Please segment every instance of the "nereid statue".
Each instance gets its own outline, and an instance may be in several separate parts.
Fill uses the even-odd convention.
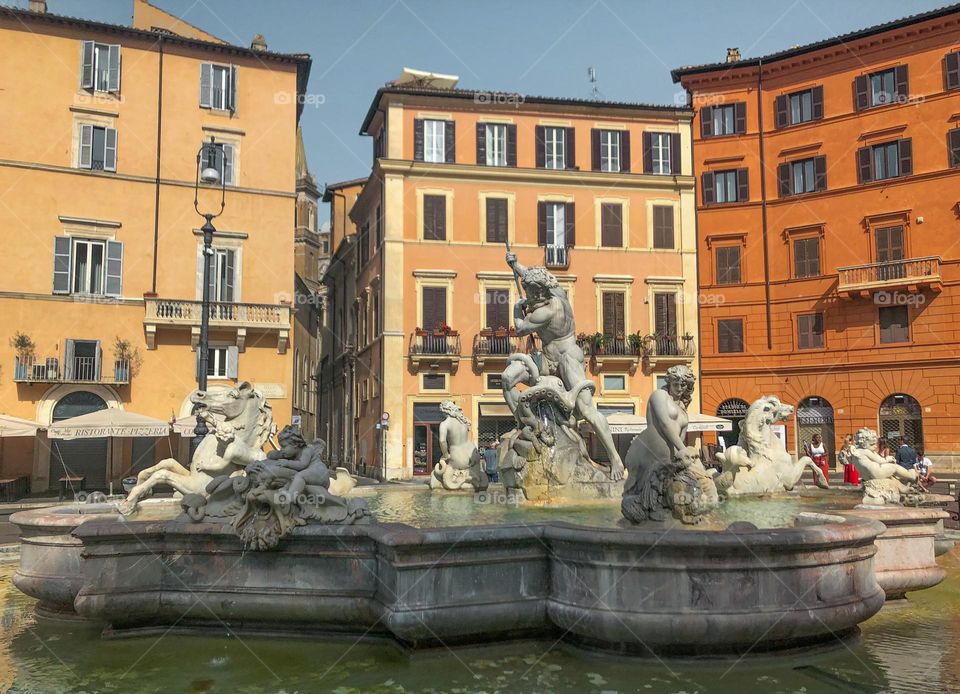
[[[434,489],[483,491],[488,487],[489,481],[481,463],[481,457],[475,445],[469,438],[471,423],[460,408],[453,401],[445,400],[439,406],[445,417],[439,428],[439,439],[441,450],[441,459],[433,469],[429,482],[430,487]]]
[[[925,498],[917,484],[917,472],[913,469],[907,469],[897,464],[893,457],[884,458],[878,452],[878,437],[875,431],[868,428],[862,428],[854,435],[854,443],[850,453],[850,457],[859,474],[864,487],[863,505],[902,504],[917,505]]]
[[[702,515],[719,505],[719,497],[713,478],[714,471],[705,470],[697,450],[686,445],[688,421],[687,408],[691,400],[695,377],[689,367],[678,365],[667,369],[667,384],[650,395],[646,411],[647,427],[633,441],[626,455],[627,479],[620,510],[627,519],[637,523],[647,520],[664,521],[668,512],[685,523],[696,523],[702,520]]]
[[[800,481],[805,469],[809,468],[813,474],[816,485],[821,488],[829,487],[823,473],[807,455],[795,462],[786,450],[784,442],[773,433],[772,425],[787,419],[792,415],[794,408],[781,402],[776,396],[765,396],[754,402],[748,409],[745,417],[740,423],[740,433],[738,444],[716,455],[723,465],[723,473],[715,480],[721,493],[729,497],[753,494],[766,494],[792,490]]]

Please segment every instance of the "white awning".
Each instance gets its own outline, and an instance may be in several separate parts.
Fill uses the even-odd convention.
[[[606,418],[611,434],[617,435],[628,434],[639,434],[647,427],[646,421],[643,416],[617,412],[610,415]],[[698,413],[689,413],[688,418],[688,432],[723,431],[732,431],[732,425],[729,419]]]
[[[39,423],[29,420],[6,415],[0,415],[0,437],[31,437],[36,435],[38,430],[43,427]]]
[[[190,415],[188,416],[176,419],[172,426],[174,433],[180,434],[182,436],[193,436],[196,425],[196,415]]]
[[[77,439],[115,437],[156,437],[167,436],[170,432],[170,426],[168,422],[143,415],[114,408],[110,408],[56,422],[48,427],[48,436],[52,439]]]
[[[730,420],[715,416],[699,413],[690,413],[689,417],[688,432],[730,431],[732,431],[732,423]]]

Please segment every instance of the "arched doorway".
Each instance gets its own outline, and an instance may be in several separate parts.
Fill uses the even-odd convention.
[[[834,412],[830,403],[824,398],[817,396],[812,396],[802,400],[798,405],[796,413],[797,435],[797,455],[802,457],[805,445],[811,441],[814,434],[819,433],[823,440],[831,465],[835,460],[835,450]]]
[[[913,447],[923,447],[922,411],[919,402],[910,395],[902,394],[895,394],[886,398],[881,405],[879,411],[879,436],[890,439],[894,448],[904,439]]]
[[[716,412],[717,416],[730,420],[732,423],[732,427],[731,431],[725,432],[717,432],[718,444],[723,450],[737,444],[740,432],[740,423],[745,417],[750,404],[741,398],[730,398],[720,403]]]
[[[86,490],[106,488],[108,439],[104,438],[61,440],[51,439],[50,478],[51,486],[59,485],[59,480],[64,477],[85,477],[84,485]],[[60,399],[53,408],[52,421],[56,422],[89,413],[107,409],[107,403],[95,393],[80,390],[72,392]]]

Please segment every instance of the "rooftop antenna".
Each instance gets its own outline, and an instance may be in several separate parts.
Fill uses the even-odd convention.
[[[601,98],[601,94],[598,88],[597,83],[596,70],[592,67],[588,67],[587,73],[588,75],[588,79],[591,85],[591,99],[598,100]]]

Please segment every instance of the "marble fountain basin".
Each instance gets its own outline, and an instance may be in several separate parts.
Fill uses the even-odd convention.
[[[73,505],[19,512],[10,518],[21,530],[21,562],[13,583],[38,600],[38,613],[89,620],[102,625],[107,633],[142,634],[172,630],[389,638],[408,648],[471,645],[530,637],[560,639],[582,646],[627,654],[724,655],[801,647],[843,638],[882,608],[885,598],[937,584],[944,576],[934,559],[939,509],[901,509],[883,519],[869,510],[795,511],[764,529],[744,520],[691,528],[672,524],[635,526],[611,518],[608,501],[566,523],[564,509],[482,515],[483,522],[432,528],[430,516],[417,518],[421,527],[390,521],[389,508],[408,507],[424,493],[389,489],[374,491],[369,504],[381,523],[352,526],[312,525],[296,529],[272,552],[245,552],[229,524],[176,521],[177,504],[171,500],[146,501],[140,513],[125,519],[106,504]],[[432,495],[444,504],[459,495]]]

